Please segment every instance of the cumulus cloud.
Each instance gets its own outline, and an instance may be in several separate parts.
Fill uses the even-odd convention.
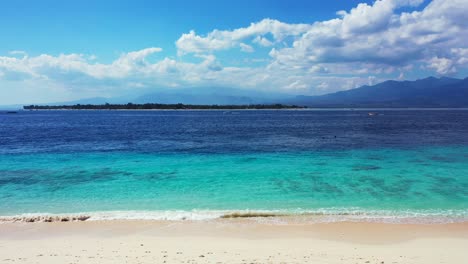
[[[436,70],[437,73],[442,74],[448,74],[452,73],[456,71],[454,64],[454,63],[451,59],[435,57],[431,59],[430,58],[428,68],[432,68],[432,69]]]
[[[154,53],[163,51],[162,49],[153,47],[123,54],[116,60],[110,64],[93,63],[95,57],[81,54],[62,54],[55,56],[44,54],[34,57],[30,57],[24,56],[23,58],[9,57],[0,57],[0,70],[7,72],[14,72],[23,74],[38,78],[49,79],[59,78],[64,76],[68,78],[73,74],[80,75],[85,75],[96,79],[115,78],[124,78],[128,76],[133,72],[145,72],[150,64],[145,60],[148,56]]]
[[[244,28],[239,28],[231,31],[225,30],[214,30],[205,36],[197,35],[193,30],[186,34],[183,34],[176,42],[179,54],[196,53],[203,53],[232,48],[240,44],[241,42],[250,38],[259,37],[263,38],[263,36],[269,34],[277,42],[281,41],[288,36],[297,36],[307,31],[312,26],[308,24],[288,24],[272,19],[264,19],[257,23],[253,23],[249,26]],[[268,45],[269,41],[265,39],[261,41],[262,45]]]
[[[406,4],[416,5],[422,1],[400,1],[382,0],[376,2],[371,6],[362,3],[349,12],[341,12],[342,18],[333,20],[315,23],[313,27],[294,42],[291,47],[276,50],[270,54],[274,58],[275,62],[284,65],[296,65],[311,66],[317,63],[332,63],[348,64],[353,68],[361,66],[365,63],[377,65],[383,65],[389,68],[394,67],[403,67],[410,64],[419,63],[428,63],[431,68],[436,69],[438,73],[444,74],[456,71],[460,63],[449,65],[449,60],[455,59],[454,56],[463,57],[463,53],[449,52],[453,49],[459,50],[468,46],[468,29],[466,19],[461,19],[461,14],[468,14],[468,5],[458,0],[433,0],[424,10],[399,14],[395,13],[396,9]]]
[[[254,38],[253,42],[259,44],[261,46],[265,47],[269,47],[273,45],[273,42],[272,42],[265,37],[261,36],[258,36]]]
[[[240,47],[243,52],[247,52],[250,53],[255,51],[253,47],[244,43],[240,43]]]

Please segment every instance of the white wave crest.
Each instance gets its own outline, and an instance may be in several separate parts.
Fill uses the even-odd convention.
[[[167,221],[203,221],[219,219],[244,218],[249,218],[264,222],[276,223],[305,222],[318,223],[351,221],[352,222],[371,222],[394,223],[445,223],[468,222],[468,209],[452,210],[370,210],[359,208],[321,208],[323,209],[309,210],[298,209],[294,210],[181,210],[147,211],[112,211],[90,212],[83,212],[72,214],[32,213],[9,216],[0,216],[0,222],[57,222],[80,221],[100,221],[123,220],[144,220]]]

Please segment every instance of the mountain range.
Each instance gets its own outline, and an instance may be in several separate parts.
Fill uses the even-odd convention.
[[[243,89],[238,89],[222,87],[195,87],[193,88],[174,89],[174,88],[161,89],[161,91],[142,95],[131,101],[135,103],[156,103],[171,104],[175,103],[192,104],[197,104],[210,105],[214,104],[223,105],[236,105],[259,104],[266,104],[279,101],[292,96],[283,94]]]
[[[412,81],[387,81],[371,86],[363,86],[355,89],[328,94],[320,96],[299,96],[283,101],[283,103],[297,104],[312,107],[468,107],[468,78],[463,79],[459,79],[444,77],[441,78],[429,77],[428,78]]]
[[[398,107],[406,108],[410,107],[433,108],[442,107],[468,107],[468,78],[460,79],[444,77],[439,78],[429,77],[428,78],[411,81],[398,81],[390,80],[371,86],[366,85],[358,88],[317,96],[308,96],[302,95],[294,96],[278,93],[270,93],[258,91],[220,87],[214,87],[175,89],[162,89],[158,92],[149,93],[131,98],[126,97],[114,98],[104,98],[100,97],[66,102],[49,103],[44,105],[102,104],[107,103],[122,104],[130,102],[139,104],[148,103],[155,103],[172,104],[176,103],[189,104],[203,104],[207,105],[214,104],[222,105],[271,104],[278,103],[314,107],[343,107],[347,108]],[[8,107],[4,106],[0,108],[22,108],[16,105]]]

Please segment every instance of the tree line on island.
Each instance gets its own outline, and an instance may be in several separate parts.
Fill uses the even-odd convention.
[[[254,109],[299,109],[306,108],[308,107],[294,105],[274,104],[260,104],[238,105],[203,105],[181,104],[182,103],[174,104],[162,104],[154,103],[136,104],[132,103],[122,104],[111,104],[108,103],[104,104],[86,104],[64,105],[33,105],[23,106],[24,110],[200,110],[204,109],[223,110],[231,110]]]

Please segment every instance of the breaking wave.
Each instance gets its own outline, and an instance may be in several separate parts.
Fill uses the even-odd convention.
[[[156,211],[115,211],[87,212],[72,214],[52,214],[44,213],[15,215],[11,216],[0,216],[0,222],[66,222],[89,221],[135,220],[176,221],[203,221],[220,219],[237,219],[241,218],[273,223],[311,223],[346,222],[371,222],[394,223],[430,223],[428,224],[468,222],[468,210],[411,210],[401,211],[379,210],[367,210],[356,208],[325,208],[314,210],[206,210],[192,210],[188,211],[178,210]]]

